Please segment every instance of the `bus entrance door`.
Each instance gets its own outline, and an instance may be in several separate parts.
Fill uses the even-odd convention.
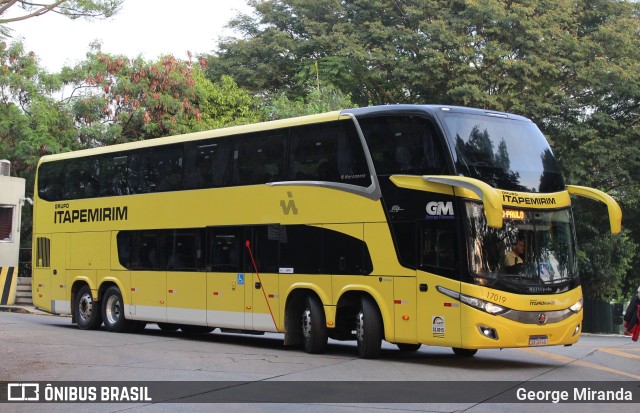
[[[251,236],[246,238],[251,240],[249,245],[245,244],[245,281],[246,285],[245,302],[245,329],[266,332],[277,332],[276,320],[278,319],[279,303],[279,296],[278,292],[279,284],[278,263],[277,258],[279,254],[279,244],[286,239],[284,227],[276,224],[272,225],[253,226]]]
[[[245,275],[242,266],[245,248],[243,244],[245,240],[243,227],[216,227],[207,229],[207,252],[210,265],[207,273],[206,288],[206,321],[208,326],[212,327],[245,330],[245,286]]]

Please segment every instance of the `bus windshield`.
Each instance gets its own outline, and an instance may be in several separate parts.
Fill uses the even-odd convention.
[[[467,213],[466,224],[468,232],[468,249],[470,269],[477,282],[482,285],[502,285],[503,287],[534,292],[551,292],[553,287],[577,279],[577,267],[576,250],[571,211],[567,209],[553,211],[505,210],[502,230],[488,227],[480,204],[469,201],[466,205]]]
[[[457,173],[486,182],[495,188],[523,192],[557,192],[565,189],[563,179],[554,156],[544,136],[532,121],[493,116],[451,112],[443,112],[442,116],[447,133]]]

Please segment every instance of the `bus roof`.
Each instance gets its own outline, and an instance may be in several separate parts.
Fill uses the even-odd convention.
[[[427,113],[435,116],[438,112],[461,113],[475,115],[494,116],[511,119],[525,121],[530,121],[529,119],[522,116],[509,113],[492,110],[458,106],[442,105],[426,105],[404,104],[396,104],[392,105],[384,105],[350,109],[346,109],[341,112],[343,114],[349,113],[359,117],[361,116],[390,114],[399,112],[408,113],[406,112]]]
[[[348,109],[318,114],[272,121],[248,124],[198,132],[164,137],[113,145],[49,155],[41,156],[39,163],[65,159],[79,158],[92,155],[96,155],[136,149],[147,148],[175,143],[242,134],[246,133],[257,132],[315,123],[319,123],[341,119],[346,119],[348,115],[362,116],[392,114],[402,112],[428,113],[435,117],[437,112],[463,113],[481,115],[498,116],[513,119],[530,121],[526,118],[509,113],[457,106],[437,105],[395,104]]]

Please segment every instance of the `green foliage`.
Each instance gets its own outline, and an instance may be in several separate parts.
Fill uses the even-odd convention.
[[[5,43],[0,42],[0,158],[12,160],[12,172],[18,176],[26,177],[32,185],[36,162],[41,155],[78,148],[74,140],[75,130],[68,109],[63,105],[49,96],[57,82],[39,68],[34,53],[26,53],[21,43],[15,43],[8,47]]]
[[[212,82],[208,80],[202,71],[196,68],[192,74],[199,99],[199,105],[201,117],[187,122],[188,130],[197,131],[251,123],[260,121],[260,117],[257,100],[244,89],[240,89],[232,78],[228,76],[222,76],[219,82]]]
[[[129,59],[123,56],[114,56],[100,52],[100,44],[94,44],[85,61],[74,68],[64,68],[61,77],[67,86],[73,89],[73,94],[66,99],[73,111],[78,130],[78,139],[84,147],[91,147],[159,137],[252,122],[259,119],[255,101],[245,90],[240,90],[231,78],[223,76],[219,83],[212,82],[203,75],[199,66],[191,61],[182,61],[170,56],[164,56],[154,62],[148,62],[141,58]]]
[[[315,114],[338,110],[355,106],[351,101],[349,96],[346,96],[336,89],[332,87],[325,87],[327,88],[313,89],[306,95],[302,98],[290,100],[285,93],[278,94],[273,98],[268,98],[263,106],[264,117],[268,120],[274,120],[294,117]]]

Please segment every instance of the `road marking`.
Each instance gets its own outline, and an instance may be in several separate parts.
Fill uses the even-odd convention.
[[[599,348],[598,351],[600,351],[614,355],[627,358],[633,359],[640,360],[640,355],[631,354],[621,350],[610,348]],[[628,350],[632,350],[630,349],[625,349]]]
[[[551,359],[561,363],[568,364],[572,364],[607,372],[632,378],[636,380],[640,380],[640,376],[622,371],[577,359],[572,358],[550,353],[536,349],[528,348],[522,348],[518,350],[529,352],[533,354]]]

